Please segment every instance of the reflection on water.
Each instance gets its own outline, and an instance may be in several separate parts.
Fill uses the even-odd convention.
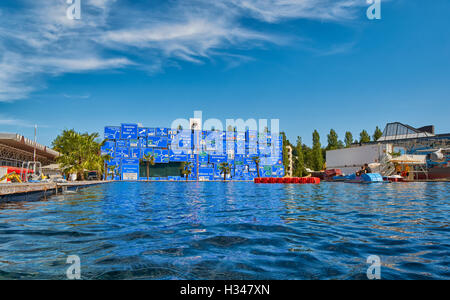
[[[65,279],[67,255],[78,255],[81,259],[83,279],[111,279],[134,278],[157,279],[366,279],[367,259],[369,255],[380,255],[382,264],[382,279],[416,279],[425,278],[450,279],[449,183],[408,183],[373,185],[326,183],[319,185],[257,185],[250,183],[160,183],[117,183],[86,188],[75,194],[59,195],[38,202],[0,203],[0,278],[30,278]]]

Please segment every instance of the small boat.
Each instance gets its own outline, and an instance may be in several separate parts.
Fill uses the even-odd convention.
[[[367,174],[364,174],[360,176],[357,176],[354,174],[347,176],[345,176],[345,178],[344,182],[349,183],[360,183],[364,184],[377,183],[387,183],[387,181],[384,181],[382,176],[378,173],[371,173]]]

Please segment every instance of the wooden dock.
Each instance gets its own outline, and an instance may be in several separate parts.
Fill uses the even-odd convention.
[[[21,201],[36,201],[40,199],[53,195],[59,194],[69,190],[76,190],[87,187],[100,184],[108,183],[110,181],[85,181],[81,182],[55,183],[10,183],[0,184],[0,202]]]

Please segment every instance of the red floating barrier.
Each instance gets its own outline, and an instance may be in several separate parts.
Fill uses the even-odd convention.
[[[321,182],[320,178],[314,177],[305,177],[301,178],[295,177],[291,178],[287,178],[259,177],[261,178],[256,178],[254,179],[254,183],[271,184],[275,184],[273,183],[280,184],[318,184]]]
[[[315,177],[311,177],[310,179],[309,177],[309,182],[307,183],[314,184],[319,184],[321,182],[320,178]]]

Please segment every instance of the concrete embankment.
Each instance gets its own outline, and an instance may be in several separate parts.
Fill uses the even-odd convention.
[[[86,181],[82,182],[58,183],[28,183],[6,184],[0,184],[0,202],[21,201],[36,201],[49,196],[61,193],[70,190],[72,191],[91,186],[101,184],[107,183],[110,181]]]

